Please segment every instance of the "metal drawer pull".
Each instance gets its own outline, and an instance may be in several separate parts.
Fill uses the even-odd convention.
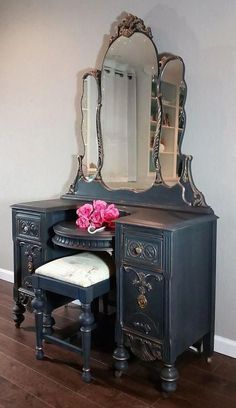
[[[143,249],[141,246],[138,246],[134,248],[134,252],[138,255],[140,255],[142,253]]]
[[[28,261],[27,267],[28,271],[28,272],[32,273],[34,269],[34,266],[32,261]]]
[[[145,295],[144,294],[140,294],[137,299],[137,302],[140,308],[143,309],[145,308],[148,302],[147,303],[147,299]]]

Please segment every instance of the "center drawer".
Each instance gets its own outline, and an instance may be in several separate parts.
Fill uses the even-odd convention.
[[[135,231],[130,230],[124,231],[123,236],[123,243],[124,247],[123,256],[123,260],[130,264],[136,264],[150,267],[151,265],[158,269],[163,270],[163,242],[164,242],[162,233],[153,235],[149,233],[142,232],[142,233],[135,234]]]

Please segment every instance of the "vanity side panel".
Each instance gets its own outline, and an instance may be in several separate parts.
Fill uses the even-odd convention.
[[[29,210],[24,205],[17,205],[17,208],[13,208],[12,213],[12,231],[14,247],[14,297],[17,301],[19,296],[18,291],[20,287],[23,290],[30,290],[30,287],[26,287],[24,283],[25,279],[34,272],[37,267],[44,263],[52,260],[72,253],[71,250],[67,250],[53,245],[51,238],[54,234],[53,227],[56,223],[66,220],[70,220],[75,218],[75,209],[72,209],[71,206],[60,208],[50,208],[50,211],[40,209],[32,202]]]
[[[170,296],[169,300],[170,334],[170,358],[173,362],[177,356],[200,339],[206,334],[211,333],[212,340],[214,333],[215,285],[215,261],[216,239],[216,221],[211,221],[178,230],[172,233],[171,275],[169,283]]]

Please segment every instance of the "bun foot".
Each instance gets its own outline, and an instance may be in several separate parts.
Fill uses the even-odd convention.
[[[166,364],[165,364],[161,371],[161,373],[160,377],[162,381],[161,384],[162,389],[164,393],[165,398],[166,397],[171,393],[175,392],[177,387],[177,381],[179,377],[178,371],[174,365]]]
[[[129,357],[129,353],[128,352],[124,346],[120,346],[115,349],[113,354],[114,362],[114,374],[116,378],[121,377],[122,373],[128,370],[128,363],[127,361]]]

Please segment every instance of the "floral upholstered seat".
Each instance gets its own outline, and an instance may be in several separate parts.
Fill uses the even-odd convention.
[[[83,252],[75,255],[60,258],[45,264],[36,269],[35,273],[41,275],[49,277],[73,284],[84,287],[88,287],[104,280],[109,279],[111,272],[112,272],[111,263],[109,263],[109,254],[108,257],[103,256],[103,258],[91,252]]]

